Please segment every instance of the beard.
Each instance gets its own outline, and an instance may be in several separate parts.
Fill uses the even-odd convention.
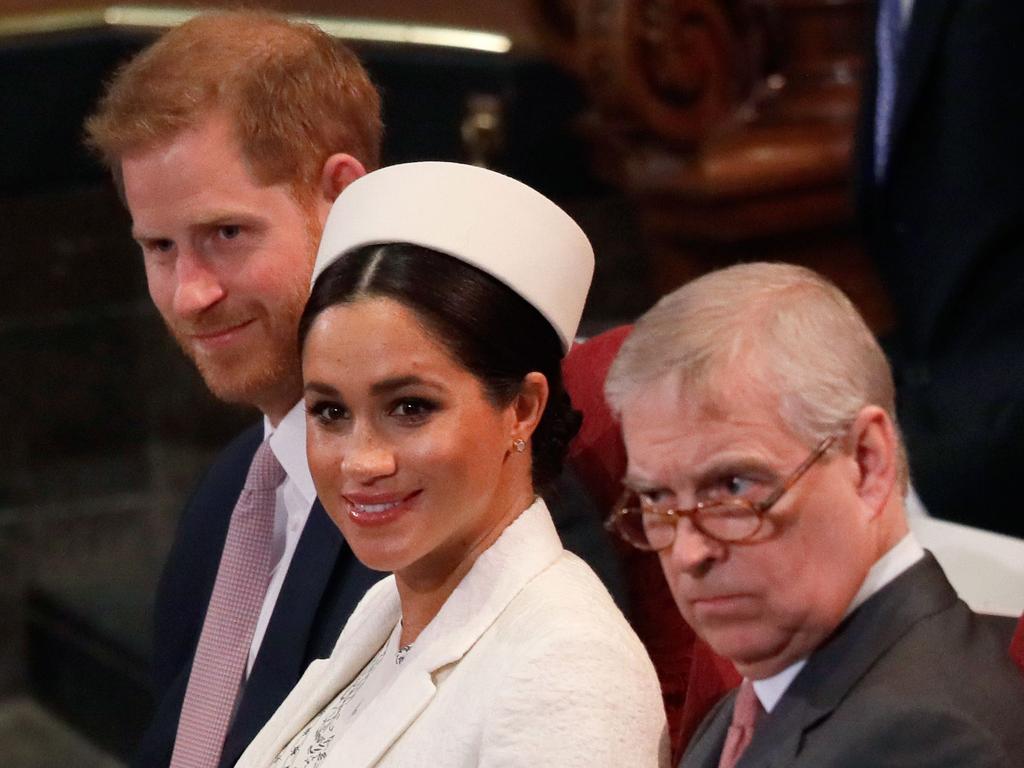
[[[215,397],[225,402],[253,406],[266,413],[276,409],[289,408],[301,397],[301,364],[297,341],[297,326],[305,301],[305,285],[301,286],[272,315],[266,307],[259,307],[257,316],[240,312],[220,312],[193,323],[164,322],[177,345],[196,367],[207,387]],[[243,338],[225,349],[206,349],[194,339],[193,335],[234,327],[246,322],[250,325],[242,330]]]
[[[279,348],[272,348],[263,354],[256,352],[247,359],[224,361],[215,357],[182,347],[196,366],[207,387],[215,397],[225,402],[253,406],[265,412],[274,407],[273,403],[287,397],[290,402],[296,401],[301,393],[300,362],[297,354],[285,356]]]
[[[309,280],[322,226],[313,197],[296,193],[296,199],[303,210],[303,252],[309,257],[303,269],[297,269],[295,262],[279,263],[275,279],[238,288],[221,303],[206,310],[199,316],[187,319],[164,316],[165,324],[176,343],[197,368],[206,385],[215,397],[226,402],[254,406],[266,414],[286,411],[300,399],[302,393],[301,358],[297,338],[298,324],[309,294]],[[208,334],[244,325],[237,341],[221,348],[204,346],[193,337],[197,334]]]

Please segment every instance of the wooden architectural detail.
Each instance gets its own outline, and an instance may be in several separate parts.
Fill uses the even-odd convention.
[[[577,61],[594,105],[587,129],[598,171],[632,197],[648,242],[654,293],[662,293],[698,274],[735,261],[764,258],[801,262],[829,275],[854,297],[876,329],[888,325],[889,313],[876,277],[853,238],[850,185],[853,139],[870,4],[865,0],[577,0]]]
[[[566,46],[570,48],[575,46],[577,34],[577,13],[579,0],[533,0],[531,6],[539,15],[541,21],[540,25],[543,32],[551,33]]]
[[[655,139],[671,146],[686,146],[701,139],[707,131],[730,113],[748,73],[745,50],[741,40],[742,27],[732,5],[711,0],[582,0],[578,3],[579,61],[601,121],[610,131]]]

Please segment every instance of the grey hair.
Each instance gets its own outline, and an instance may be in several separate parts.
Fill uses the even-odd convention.
[[[746,373],[778,394],[780,418],[797,437],[811,445],[848,426],[866,404],[883,408],[896,426],[895,395],[891,368],[880,345],[849,298],[831,282],[807,268],[781,263],[748,263],[711,272],[668,294],[639,319],[611,366],[605,384],[606,399],[618,417],[629,400],[669,374],[677,377],[679,387],[706,388],[713,395],[714,377],[733,371],[741,360]],[[899,481],[905,488],[908,472],[905,451],[897,428]]]

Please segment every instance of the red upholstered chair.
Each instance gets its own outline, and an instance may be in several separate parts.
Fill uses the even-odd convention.
[[[692,734],[712,705],[726,692],[739,683],[740,677],[731,664],[715,654],[694,633],[678,612],[655,555],[638,551],[619,542],[630,607],[629,618],[652,658],[661,682],[671,736],[675,763]],[[564,382],[574,404],[584,415],[583,424],[569,451],[569,461],[604,511],[609,511],[621,492],[621,482],[626,466],[626,455],[619,426],[605,403],[603,389],[608,368],[632,326],[621,326],[573,346],[563,364]]]
[[[1016,631],[1011,644],[1011,655],[1024,673],[1024,614],[1018,622]]]

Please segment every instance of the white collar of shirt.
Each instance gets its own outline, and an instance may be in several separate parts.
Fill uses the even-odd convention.
[[[844,616],[848,616],[869,598],[919,561],[925,554],[924,550],[910,532],[871,566],[860,588],[851,602]],[[805,657],[792,664],[775,675],[768,678],[753,681],[754,690],[765,712],[771,712],[807,661]]]
[[[269,439],[274,454],[284,469],[288,479],[292,481],[303,496],[308,505],[311,505],[316,495],[306,456],[306,426],[304,402],[300,400],[286,415],[275,429],[271,424],[268,418],[264,415],[264,436]]]

